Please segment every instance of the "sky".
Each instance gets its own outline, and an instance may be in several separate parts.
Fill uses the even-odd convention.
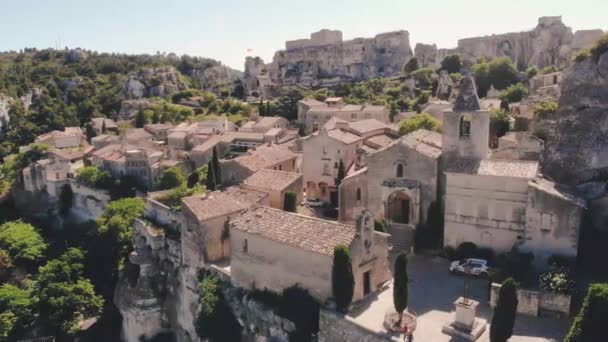
[[[417,42],[437,44],[441,48],[455,47],[458,39],[483,35],[529,30],[535,26],[539,16],[563,15],[563,22],[574,30],[600,28],[608,31],[608,0],[336,0],[255,0],[48,0],[0,0],[0,51],[17,50],[27,47],[45,48],[50,47],[77,47],[104,52],[141,53],[173,52],[216,59],[233,68],[243,70],[246,55],[260,56],[269,63],[275,51],[284,48],[284,41],[309,37],[310,33],[324,28],[341,30],[345,40],[360,37],[372,37],[379,33],[397,30],[409,30],[412,49]]]

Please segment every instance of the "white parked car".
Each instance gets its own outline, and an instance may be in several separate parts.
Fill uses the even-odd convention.
[[[449,270],[453,273],[474,275],[476,276],[487,277],[490,269],[486,260],[482,259],[468,258],[470,259],[465,259],[454,261],[450,264]]]

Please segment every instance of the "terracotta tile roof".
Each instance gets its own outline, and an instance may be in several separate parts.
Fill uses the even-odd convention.
[[[284,120],[284,118],[277,116],[273,116],[275,117],[262,117],[260,121],[259,121],[254,125],[257,127],[266,127],[270,128],[279,122],[283,120]]]
[[[62,159],[67,160],[82,159],[84,156],[84,152],[79,150],[56,149],[54,149],[50,151],[50,152],[55,155]]]
[[[572,189],[559,184],[553,182],[543,178],[537,178],[532,180],[528,184],[530,186],[548,194],[559,198],[566,201],[570,202],[581,207],[586,208],[586,204],[584,200]]]
[[[351,122],[348,125],[348,129],[359,135],[362,135],[371,131],[382,129],[389,129],[389,126],[375,119],[367,119]]]
[[[250,150],[248,154],[243,155],[231,160],[231,161],[236,162],[254,172],[297,157],[297,154],[284,147],[280,147],[276,145],[268,146],[263,145],[258,147],[254,150]]]
[[[326,107],[327,105],[323,102],[313,99],[302,99],[304,100],[300,100],[299,103],[309,106],[317,106]]]
[[[128,129],[125,134],[126,138],[130,140],[137,140],[141,139],[143,140],[147,139],[151,139],[153,136],[144,129],[142,128],[135,128],[133,129]]]
[[[363,138],[357,135],[338,129],[334,129],[327,132],[329,137],[346,144],[352,144],[363,139]]]
[[[292,184],[297,180],[302,177],[302,174],[296,173],[277,170],[261,169],[243,181],[244,185],[264,190],[281,191],[283,190]]]
[[[341,244],[350,246],[355,238],[355,227],[288,212],[258,205],[254,205],[231,221],[231,228],[294,247],[315,253],[331,257],[336,246]]]
[[[220,136],[212,136],[211,138],[199,145],[195,146],[192,150],[193,151],[202,152],[206,152],[210,150],[214,147],[222,141],[220,140],[222,140]]]
[[[253,204],[258,202],[269,195],[264,192],[236,187],[232,187],[223,192],[215,191],[200,195],[183,198],[182,203],[186,208],[192,212],[199,221],[209,220],[208,219],[233,213],[249,208]]]
[[[378,146],[383,147],[388,145],[395,140],[389,136],[385,134],[381,134],[383,135],[379,135],[371,137],[366,140],[366,142],[368,141],[374,145],[374,146]]]
[[[377,151],[376,154],[398,144],[402,144],[411,148],[423,154],[432,158],[437,158],[441,156],[442,150],[442,137],[440,133],[434,132],[424,129],[420,129],[406,135],[401,138],[394,141]]]
[[[481,175],[505,177],[524,178],[532,179],[536,177],[538,173],[538,169],[539,165],[537,161],[511,160],[495,160],[487,159],[481,160],[461,159],[448,166],[446,172],[473,174]]]

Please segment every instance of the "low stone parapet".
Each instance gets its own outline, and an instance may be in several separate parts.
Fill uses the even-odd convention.
[[[524,289],[518,289],[518,303],[517,312],[521,314],[533,316],[551,316],[566,317],[570,314],[571,296],[565,294],[541,291],[528,290]],[[498,295],[501,285],[496,283],[492,283],[491,292],[490,305],[493,309],[496,305]]]

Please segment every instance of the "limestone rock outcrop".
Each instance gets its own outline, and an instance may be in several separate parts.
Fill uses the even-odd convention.
[[[147,99],[134,99],[132,100],[125,100],[121,102],[121,107],[118,116],[121,119],[127,120],[131,118],[135,117],[138,111],[142,110],[146,110],[152,106],[152,102]]]
[[[312,86],[333,84],[344,81],[362,80],[377,77],[384,77],[398,75],[405,64],[413,55],[407,31],[398,31],[379,34],[372,38],[359,38],[347,41],[342,41],[342,35],[340,31],[323,30],[312,34],[310,39],[286,42],[286,49],[276,52],[272,62],[267,66],[272,83],[282,85],[303,84]]]
[[[2,135],[7,126],[9,122],[9,114],[10,106],[12,99],[8,96],[6,96],[2,94],[0,94],[0,136]]]
[[[163,67],[159,68],[150,68],[142,70],[138,72],[131,73],[121,89],[121,95],[128,99],[140,99],[144,97],[164,97],[172,94],[178,91],[187,89],[187,84],[183,82],[178,71],[172,67]]]
[[[233,83],[237,81],[242,77],[242,73],[238,71],[217,63],[219,64],[200,70],[193,70],[190,76],[192,77],[200,88],[205,89],[216,90],[223,86],[232,87]]]
[[[558,112],[552,117],[544,119],[551,128],[551,132],[547,135],[546,148],[544,158],[543,172],[560,182],[576,185],[589,202],[594,227],[604,229],[608,224],[608,195],[607,191],[608,175],[608,51],[596,61],[591,58],[573,64],[566,73],[561,85],[562,88]]]

